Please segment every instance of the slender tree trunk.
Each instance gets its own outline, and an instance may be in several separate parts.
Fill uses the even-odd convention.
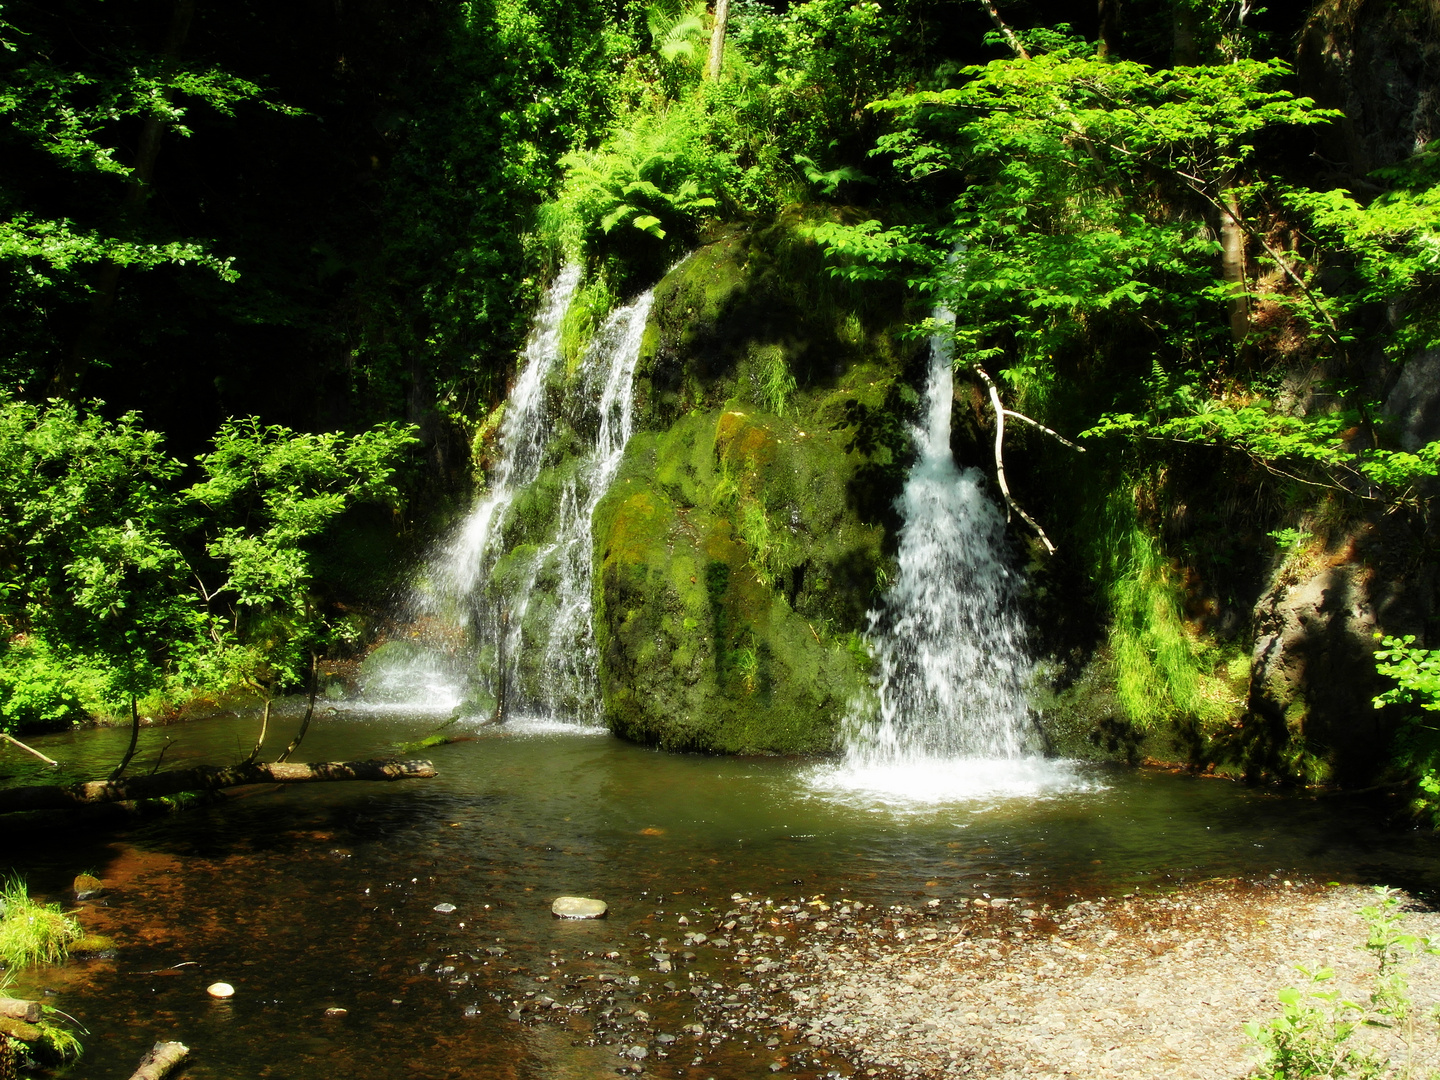
[[[284,763],[300,745],[307,731],[313,715],[318,691],[318,656],[312,651],[309,693],[307,708],[298,731],[288,746],[276,759],[276,763]]]
[[[117,262],[105,261],[97,273],[89,313],[71,349],[58,363],[50,384],[51,395],[74,400],[78,395],[83,377],[105,335],[114,306],[122,267]],[[152,112],[143,123],[132,168],[121,204],[120,221],[122,228],[131,221],[148,196],[166,122]],[[175,0],[170,26],[161,49],[160,80],[166,83],[178,67],[181,50],[188,34],[195,10],[195,0]]]
[[[729,0],[715,0],[714,21],[706,69],[706,78],[713,81],[719,79],[723,62],[724,42],[728,20]]]
[[[271,699],[268,695],[264,702],[262,713],[262,725],[255,745],[247,760],[248,763],[253,763],[257,760],[267,734],[269,717],[271,706]]]
[[[111,782],[117,781],[124,773],[135,754],[138,743],[139,721],[137,696],[132,691],[131,698],[131,707],[132,719],[130,739],[127,750],[122,759],[109,778]]]
[[[1120,0],[1098,0],[1098,57],[1103,58],[1110,58],[1118,55]]]
[[[1227,313],[1232,339],[1237,349],[1246,353],[1250,328],[1248,291],[1245,270],[1246,266],[1245,235],[1240,223],[1241,219],[1239,203],[1234,189],[1227,186],[1220,195],[1224,212],[1220,214],[1222,277],[1227,286]]]
[[[993,0],[979,0],[989,16],[993,24],[1019,59],[1028,61],[1030,57],[1020,40],[1013,30],[1003,19]]]
[[[1197,11],[1191,6],[1190,0],[1173,0],[1174,10],[1172,58],[1172,66],[1197,66],[1199,62],[1198,39],[1199,23]]]

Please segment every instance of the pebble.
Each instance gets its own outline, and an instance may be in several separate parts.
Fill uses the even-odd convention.
[[[605,916],[609,907],[604,901],[588,898],[568,896],[563,896],[554,900],[551,906],[552,913],[557,917],[568,919],[597,919]]]
[[[347,1009],[340,1007],[331,1007],[324,1010],[324,1016],[328,1018],[337,1018],[346,1016],[349,1013]]]
[[[443,902],[434,906],[433,910],[438,913],[445,914],[450,914],[457,910],[455,905],[447,902]]]
[[[218,999],[227,999],[234,996],[235,991],[232,985],[224,982],[217,982],[207,986],[207,993],[211,996]]]

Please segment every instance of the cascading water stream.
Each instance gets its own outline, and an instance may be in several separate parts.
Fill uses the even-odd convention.
[[[591,523],[595,508],[616,476],[633,426],[633,378],[653,295],[650,291],[609,315],[571,372],[560,367],[560,329],[581,278],[580,268],[567,265],[549,290],[527,341],[521,371],[507,404],[498,439],[499,456],[487,490],[448,542],[437,551],[409,602],[408,620],[423,643],[375,666],[365,685],[365,697],[411,708],[419,704],[445,712],[467,701],[478,715],[491,711],[503,693],[506,710],[582,722],[598,720],[597,658],[591,622]]]
[[[869,613],[868,637],[876,662],[873,699],[858,707],[849,722],[844,764],[816,771],[815,783],[823,789],[924,803],[984,795],[1025,794],[1077,784],[1069,766],[1041,758],[1042,740],[1029,715],[1027,692],[1033,666],[1024,646],[1025,634],[1017,603],[1020,580],[1004,558],[1004,518],[984,490],[984,476],[978,469],[958,467],[950,448],[953,346],[950,334],[932,336],[922,422],[912,430],[919,453],[898,503],[904,523],[899,535],[898,576],[879,606]],[[953,315],[941,309],[935,320],[953,323]]]

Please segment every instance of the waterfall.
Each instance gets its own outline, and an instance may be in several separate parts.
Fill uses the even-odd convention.
[[[407,601],[405,616],[410,636],[378,649],[362,680],[365,699],[400,707],[448,711],[465,702],[476,714],[488,714],[503,691],[507,712],[583,721],[599,720],[597,657],[592,628],[591,520],[596,506],[616,476],[633,426],[633,377],[653,296],[651,291],[613,312],[598,330],[573,371],[565,371],[560,355],[560,326],[581,279],[581,268],[567,265],[549,289],[525,345],[520,373],[506,405],[498,436],[498,456],[485,490],[448,541],[437,547]]]
[[[844,764],[815,771],[815,785],[834,791],[863,792],[893,801],[928,802],[979,795],[1024,794],[1075,784],[1068,765],[1044,761],[1038,730],[1030,720],[1027,693],[1033,667],[1018,606],[1020,579],[1005,559],[1004,518],[985,490],[985,476],[979,469],[958,467],[949,445],[953,396],[953,340],[943,331],[930,340],[930,363],[920,422],[911,430],[918,454],[897,505],[901,515],[897,577],[877,608],[869,612],[867,635],[875,661],[874,692],[847,721]],[[954,316],[941,309],[934,319],[953,325]]]

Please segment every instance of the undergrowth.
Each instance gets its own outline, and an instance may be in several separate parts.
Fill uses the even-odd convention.
[[[1307,1080],[1311,1078],[1347,1078],[1412,1077],[1411,1059],[1418,1023],[1435,1021],[1435,1008],[1422,1014],[1412,999],[1404,971],[1406,963],[1418,954],[1440,952],[1431,939],[1405,932],[1397,892],[1383,886],[1375,888],[1376,902],[1359,910],[1367,928],[1365,947],[1376,963],[1365,1000],[1350,999],[1330,984],[1335,972],[1327,968],[1312,970],[1296,966],[1309,982],[1305,987],[1287,987],[1277,994],[1283,1012],[1267,1021],[1244,1024],[1245,1033],[1267,1053],[1255,1074],[1268,1080]],[[1373,1048],[1363,1047],[1352,1040],[1363,1028],[1386,1028],[1398,1035],[1405,1047],[1405,1060],[1396,1063]]]

